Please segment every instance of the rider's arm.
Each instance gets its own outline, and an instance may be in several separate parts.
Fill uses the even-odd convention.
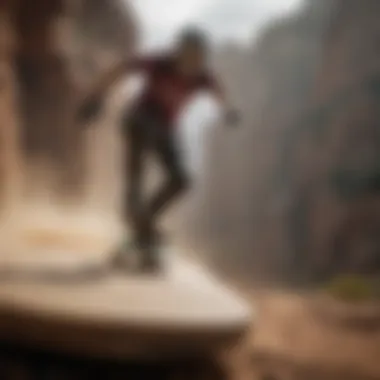
[[[144,59],[127,60],[121,61],[102,77],[100,79],[87,94],[85,98],[81,103],[76,113],[76,119],[81,123],[86,122],[98,115],[102,108],[104,93],[113,85],[117,82],[125,75],[133,71],[148,71],[153,69],[156,61],[152,58],[142,58]]]
[[[222,108],[225,120],[227,124],[234,124],[234,125],[238,123],[240,119],[238,111],[234,108],[232,104],[227,97],[226,92],[224,88],[221,84],[219,80],[212,76],[208,75],[204,81],[204,86],[213,96],[218,102]]]
[[[224,89],[221,85],[219,80],[218,80],[213,76],[209,74],[206,74],[202,79],[201,87],[210,93],[218,102],[223,108],[225,108],[228,102],[227,101],[226,93]]]
[[[100,79],[95,85],[89,95],[89,97],[100,97],[112,86],[125,76],[125,75],[135,71],[149,71],[154,64],[154,58],[137,58],[139,59],[128,60],[124,60],[118,63],[109,71],[103,76]]]

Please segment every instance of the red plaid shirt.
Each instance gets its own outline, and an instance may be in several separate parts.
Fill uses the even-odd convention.
[[[222,91],[214,77],[211,73],[204,72],[192,78],[182,75],[177,71],[174,59],[168,55],[161,57],[156,57],[137,59],[130,63],[132,70],[141,71],[146,77],[147,82],[144,90],[137,100],[137,105],[147,106],[158,111],[165,119],[169,124],[173,125],[183,107],[190,98],[198,91],[207,90],[213,91],[217,96],[222,96]]]

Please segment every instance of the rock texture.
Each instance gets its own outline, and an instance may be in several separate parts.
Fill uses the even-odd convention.
[[[216,261],[229,269],[234,266],[240,272],[243,267],[250,277],[255,269],[260,273],[268,266],[273,268],[274,261],[280,267],[286,254],[283,244],[286,237],[284,226],[280,220],[281,209],[279,203],[284,194],[278,187],[274,179],[285,132],[303,111],[311,101],[311,92],[319,63],[324,33],[328,24],[330,15],[330,1],[308,2],[302,10],[288,18],[277,20],[267,27],[252,48],[247,52],[231,47],[226,48],[217,60],[220,70],[244,115],[244,127],[233,132],[217,128],[212,131],[208,138],[206,169],[204,177],[204,192],[199,195],[192,217],[193,235],[217,253]]]
[[[18,154],[18,117],[16,108],[16,90],[14,74],[12,63],[12,55],[14,43],[10,29],[11,20],[5,10],[6,3],[0,3],[0,99],[0,197],[10,200],[12,195],[19,186],[20,158]]]
[[[303,265],[323,276],[342,271],[378,272],[380,268],[378,256],[380,223],[379,204],[379,163],[380,131],[378,127],[380,116],[379,110],[380,90],[380,55],[377,47],[380,30],[376,16],[380,11],[380,3],[369,0],[359,2],[354,1],[335,1],[333,18],[325,40],[322,59],[312,93],[313,98],[308,110],[289,130],[278,164],[284,180],[283,185],[290,197],[285,213],[285,219],[292,232],[289,236],[289,245],[294,253],[295,265]]]
[[[1,113],[2,122],[1,127],[9,137],[3,141],[3,146],[17,145],[8,156],[17,152],[24,162],[24,190],[30,191],[37,182],[37,172],[50,181],[53,192],[63,198],[77,197],[81,192],[85,179],[85,138],[83,133],[74,122],[74,115],[81,91],[80,85],[74,73],[81,65],[81,52],[80,37],[85,41],[91,41],[91,46],[87,47],[87,52],[99,54],[106,50],[114,54],[127,54],[133,46],[133,24],[127,8],[119,1],[85,1],[73,2],[69,0],[40,1],[36,2],[19,0],[0,3],[0,28],[6,32],[7,39],[14,42],[12,49],[6,41],[1,46],[2,91],[0,101],[6,111]],[[12,172],[9,166],[13,159],[7,158],[6,163],[2,160],[3,171]],[[15,123],[18,122],[18,134],[17,143],[13,142],[16,129]],[[8,183],[9,174],[2,174],[1,179]]]
[[[219,66],[244,114],[246,121],[244,128],[237,132],[213,130],[209,138],[203,193],[198,196],[192,216],[193,236],[217,253],[216,261],[229,269],[234,266],[252,276],[254,272],[279,272],[286,268],[309,275],[313,273],[324,276],[343,271],[367,272],[379,270],[378,251],[380,245],[378,200],[379,178],[379,123],[380,58],[377,46],[380,32],[377,20],[380,4],[375,0],[353,1],[324,0],[305,2],[303,9],[290,17],[276,21],[265,30],[249,53],[229,46],[220,56]]]

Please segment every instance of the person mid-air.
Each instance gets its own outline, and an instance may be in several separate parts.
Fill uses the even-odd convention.
[[[207,65],[209,52],[208,39],[203,33],[195,29],[188,29],[182,32],[178,42],[172,51],[158,55],[125,60],[107,74],[90,93],[79,109],[78,116],[83,123],[96,116],[101,107],[107,89],[129,72],[140,72],[146,76],[146,84],[142,94],[135,99],[132,108],[123,119],[123,139],[127,156],[127,164],[125,168],[125,178],[124,219],[135,234],[135,240],[142,254],[141,259],[142,269],[155,270],[161,265],[157,249],[158,235],[157,220],[172,203],[189,188],[191,181],[175,138],[175,130],[177,118],[187,101],[199,91],[207,90],[213,94],[222,106],[227,124],[234,124],[238,123],[238,114],[230,105],[221,86]],[[142,201],[142,177],[146,152],[152,152],[165,169],[167,176],[162,186],[150,199]]]

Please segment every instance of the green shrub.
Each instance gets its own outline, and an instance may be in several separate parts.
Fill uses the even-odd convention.
[[[331,295],[335,298],[351,302],[358,302],[368,300],[374,298],[376,294],[375,288],[371,281],[361,276],[349,275],[342,275],[335,278],[327,284],[326,283],[325,290],[326,292]]]

